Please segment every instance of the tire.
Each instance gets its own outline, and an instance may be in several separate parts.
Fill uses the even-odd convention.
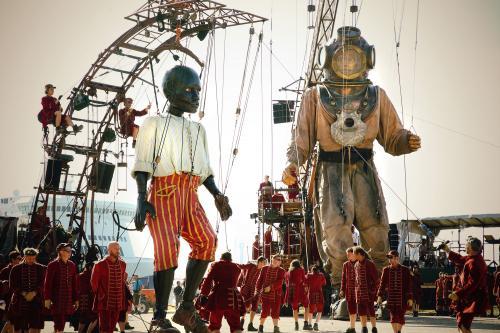
[[[140,303],[136,306],[136,311],[137,311],[142,314],[148,313],[149,312],[149,308],[147,304],[142,302]]]

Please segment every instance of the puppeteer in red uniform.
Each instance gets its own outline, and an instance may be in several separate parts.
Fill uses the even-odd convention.
[[[133,102],[132,98],[126,98],[124,101],[124,105],[125,107],[119,110],[118,115],[119,120],[120,124],[120,133],[126,137],[132,136],[134,141],[133,142],[133,147],[135,147],[135,141],[137,137],[139,130],[139,126],[135,124],[135,117],[139,117],[143,116],[147,114],[151,106],[150,104],[144,109],[142,111],[138,111],[131,107]]]
[[[241,273],[240,278],[242,279],[241,292],[246,308],[247,312],[250,312],[250,320],[248,324],[247,331],[258,331],[253,325],[253,320],[258,309],[258,306],[260,302],[260,294],[256,294],[256,288],[257,280],[262,268],[266,265],[267,261],[264,257],[260,256],[257,260],[257,264],[250,263],[243,265],[238,265],[241,269]],[[244,323],[244,314],[241,321]]]
[[[219,332],[222,325],[222,318],[225,317],[229,325],[231,333],[237,332],[241,332],[240,320],[240,316],[245,313],[245,308],[242,297],[237,287],[238,279],[241,271],[237,264],[232,263],[232,257],[230,252],[226,252],[221,255],[221,260],[211,265],[210,270],[201,287],[201,295],[207,297],[205,308],[210,312],[209,328],[212,333]]]
[[[272,242],[272,226],[268,226],[268,227],[265,233],[264,234],[264,257],[268,260],[270,260],[271,256]]]
[[[9,281],[10,273],[13,267],[17,265],[21,262],[22,258],[18,251],[11,251],[9,254],[9,264],[0,270],[0,300],[4,300],[5,304],[5,309],[0,311],[0,321],[8,321],[7,316],[7,311],[9,307],[10,301],[12,297],[12,292],[9,287]],[[10,323],[6,323],[6,325],[9,325],[6,329],[10,332]]]
[[[316,315],[316,320],[313,327],[315,331],[319,331],[318,324],[320,319],[323,311],[324,305],[323,287],[326,285],[326,280],[324,275],[319,270],[318,266],[313,265],[309,274],[307,274],[305,283],[309,291],[309,322],[311,325],[313,315]]]
[[[259,240],[259,235],[255,235],[255,239],[252,245],[252,260],[256,260],[260,257],[261,253],[260,241]]]
[[[286,288],[285,299],[285,303],[291,305],[295,322],[295,329],[298,330],[298,315],[299,303],[305,308],[304,321],[304,330],[309,330],[308,316],[309,318],[309,304],[308,291],[305,282],[306,277],[304,269],[301,266],[299,261],[295,259],[290,264],[289,271],[285,273]]]
[[[450,250],[446,244],[444,248],[448,255],[449,260],[454,263],[463,266],[460,276],[460,286],[449,295],[450,299],[457,302],[456,311],[457,326],[462,333],[469,333],[474,316],[485,314],[488,304],[486,275],[487,273],[487,266],[481,254],[482,248],[482,244],[479,239],[472,237],[467,240],[466,247],[467,256],[463,256]]]
[[[258,278],[256,288],[256,292],[261,293],[262,303],[262,309],[259,326],[259,332],[262,333],[265,320],[270,314],[272,318],[274,326],[274,333],[279,333],[279,328],[278,324],[282,299],[282,287],[285,276],[285,270],[280,267],[281,263],[281,257],[278,255],[274,255],[270,264],[272,265],[264,266],[261,271]]]
[[[350,317],[354,315],[354,320],[357,313],[356,297],[355,288],[356,283],[354,266],[355,266],[356,261],[354,257],[353,248],[351,247],[346,250],[347,257],[348,259],[343,265],[341,283],[340,295],[346,299],[348,310]],[[350,328],[354,329],[354,325]]]
[[[10,274],[9,283],[9,288],[13,294],[10,302],[8,313],[8,319],[13,326],[16,332],[29,329],[31,333],[38,333],[44,326],[44,322],[42,314],[43,290],[46,266],[36,263],[37,250],[31,248],[27,248],[23,250],[24,256],[24,262],[13,267]]]
[[[379,281],[378,272],[374,263],[370,259],[367,252],[362,247],[355,247],[354,254],[357,261],[355,265],[355,292],[357,307],[357,314],[359,315],[362,327],[362,332],[367,331],[367,318],[370,319],[372,326],[372,332],[376,332],[376,321],[374,305],[377,289],[379,285]]]
[[[54,328],[55,332],[63,332],[66,320],[78,308],[79,298],[79,282],[77,269],[75,264],[69,259],[71,255],[71,246],[67,243],[60,243],[56,249],[59,256],[48,264],[46,274],[44,285],[44,293],[45,307],[50,310],[54,323]]]
[[[412,285],[411,274],[409,268],[400,264],[399,261],[399,252],[392,250],[386,255],[390,263],[391,264],[383,268],[380,283],[377,294],[378,296],[378,303],[382,304],[382,298],[386,297],[387,303],[387,309],[390,311],[391,323],[395,332],[401,332],[402,327],[405,323],[404,317],[407,307],[411,307],[413,304]]]
[[[124,288],[126,263],[118,257],[120,248],[118,242],[110,242],[108,245],[108,255],[103,259],[96,263],[93,269],[91,277],[91,282],[92,290],[95,296],[93,306],[93,310],[98,313],[99,323],[99,331],[103,333],[112,333],[118,321],[120,311],[125,310],[125,290]]]
[[[94,265],[92,261],[88,261],[85,266],[84,270],[79,274],[79,287],[80,287],[78,312],[77,312],[79,323],[79,327],[78,332],[83,333],[86,326],[97,320],[97,316],[95,312],[92,311],[92,308],[94,300],[94,295],[91,284],[91,279],[92,269]]]

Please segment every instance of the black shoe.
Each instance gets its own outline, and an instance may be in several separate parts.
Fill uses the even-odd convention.
[[[368,328],[366,327],[362,327],[362,331],[360,332],[364,333],[368,333]]]
[[[274,326],[273,333],[280,333],[280,330],[278,326]]]
[[[136,327],[131,326],[128,322],[125,324],[125,330],[131,330],[135,328]]]
[[[355,328],[347,328],[345,332],[346,333],[356,333],[356,332]]]
[[[314,323],[313,328],[314,331],[319,331],[318,323]]]
[[[259,325],[258,332],[259,333],[264,333],[263,329],[263,325]]]
[[[152,323],[151,324],[158,327],[158,331],[164,333],[180,333],[180,331],[171,324],[170,320],[166,319],[153,319]]]
[[[254,332],[259,330],[254,327],[252,322],[250,322],[247,327],[247,331],[251,332],[250,331]]]
[[[295,322],[295,331],[298,331],[299,329],[299,323],[297,322]]]
[[[74,124],[73,127],[73,132],[76,133],[80,132],[83,128],[83,125],[78,125]]]
[[[378,333],[377,327],[372,327],[372,333]]]
[[[56,133],[59,134],[64,135],[68,134],[68,133],[65,127],[61,126],[57,127],[56,128]]]
[[[311,330],[313,329],[311,325],[307,322],[305,321],[303,326],[303,330]]]

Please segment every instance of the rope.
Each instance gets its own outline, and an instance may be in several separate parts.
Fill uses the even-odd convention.
[[[401,107],[402,119],[402,124],[404,128],[404,106],[402,90],[402,86],[400,69],[399,50],[401,34],[402,26],[403,19],[405,11],[405,5],[406,1],[403,1],[403,7],[400,22],[399,31],[396,35],[396,25],[395,14],[394,1],[393,4],[393,22],[394,38],[396,50],[396,57],[398,80],[399,90]],[[405,192],[406,219],[408,220],[408,215],[409,215],[407,203],[408,201],[408,193],[407,176],[406,159],[406,155],[403,155],[404,182]]]
[[[155,99],[157,114],[159,114],[159,105],[158,101],[157,90],[155,80],[155,76],[153,64],[152,58],[150,55],[149,59],[151,74],[153,86],[153,88]]]
[[[247,90],[247,95],[246,95],[242,112],[241,119],[239,123],[237,121],[238,126],[238,130],[233,135],[233,139],[236,134],[236,139],[232,150],[233,154],[232,157],[232,161],[230,158],[230,165],[226,177],[226,181],[224,187],[223,193],[225,193],[227,189],[231,173],[238,150],[239,145],[242,133],[243,126],[245,118],[252,86],[254,76],[257,62],[259,53],[261,50],[263,35],[262,30],[259,35],[259,40],[255,54],[254,60],[253,61],[252,68]]]

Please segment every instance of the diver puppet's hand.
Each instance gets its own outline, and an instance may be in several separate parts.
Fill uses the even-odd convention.
[[[414,152],[421,148],[421,141],[420,137],[414,134],[410,133],[408,135],[408,147],[410,151],[410,152]]]
[[[282,181],[287,185],[292,185],[297,183],[297,179],[295,175],[296,175],[297,165],[294,163],[290,163],[284,170],[282,174]]]
[[[135,173],[138,190],[137,206],[134,221],[137,230],[141,231],[145,228],[145,223],[146,215],[149,214],[153,219],[156,218],[156,212],[154,206],[146,200],[146,187],[148,178],[148,174],[145,172],[137,172]]]

